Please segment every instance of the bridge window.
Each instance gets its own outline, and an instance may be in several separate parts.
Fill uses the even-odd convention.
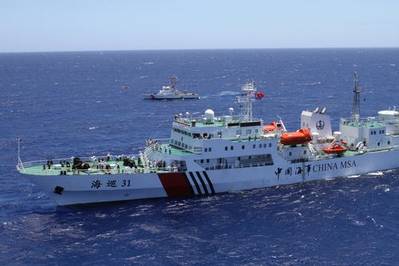
[[[272,147],[272,143],[269,143],[269,147]]]
[[[229,150],[228,149],[227,145],[226,147],[225,145],[225,151]]]
[[[206,148],[205,147],[204,152],[207,152],[209,150]]]
[[[257,148],[256,147],[256,144],[253,144],[253,149]]]
[[[245,145],[242,145],[242,149],[245,149]]]
[[[230,150],[233,150],[235,148],[232,146],[231,145]]]

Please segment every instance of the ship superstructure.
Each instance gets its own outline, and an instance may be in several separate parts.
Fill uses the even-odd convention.
[[[201,195],[210,195],[216,193],[250,189],[358,174],[399,167],[399,112],[395,110],[386,110],[378,112],[378,117],[360,118],[360,85],[355,75],[353,110],[351,118],[341,119],[339,131],[332,131],[331,120],[325,108],[317,108],[312,111],[303,111],[300,120],[301,129],[294,132],[288,132],[282,120],[266,123],[253,116],[252,107],[255,100],[261,98],[265,95],[256,89],[255,83],[249,82],[242,87],[241,94],[237,97],[238,113],[231,107],[226,115],[217,116],[213,110],[207,109],[202,116],[196,117],[189,113],[174,116],[170,139],[148,139],[142,152],[133,156],[106,156],[53,160],[38,162],[18,163],[18,170],[47,192],[61,205],[79,204],[149,198]]]

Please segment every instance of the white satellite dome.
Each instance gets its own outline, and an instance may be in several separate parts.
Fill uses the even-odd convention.
[[[214,115],[215,117],[214,111],[211,109],[207,109],[204,114],[206,120],[209,121],[213,121],[214,119]]]
[[[399,116],[399,112],[395,110],[383,110],[378,112],[379,117],[383,119],[392,119],[398,116]]]

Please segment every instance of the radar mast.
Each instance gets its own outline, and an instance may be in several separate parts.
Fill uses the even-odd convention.
[[[360,89],[359,80],[357,72],[354,72],[354,80],[353,78],[354,86],[353,90],[354,96],[353,94],[352,113],[352,120],[355,122],[359,122],[360,116]]]
[[[177,78],[175,75],[172,75],[170,78],[170,85],[171,89],[175,90],[174,89],[176,88]]]
[[[240,115],[242,120],[245,121],[252,121],[253,117],[252,107],[252,103],[256,90],[256,86],[254,81],[250,81],[248,82],[242,86],[241,91],[242,91],[241,95],[237,97],[237,101],[240,107],[241,112]]]

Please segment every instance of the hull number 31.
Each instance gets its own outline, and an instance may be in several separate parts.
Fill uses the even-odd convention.
[[[91,189],[99,189],[104,187],[107,188],[115,188],[119,187],[123,188],[130,187],[131,185],[131,180],[129,179],[115,180],[117,179],[110,179],[103,181],[99,179],[96,179],[91,181]]]

